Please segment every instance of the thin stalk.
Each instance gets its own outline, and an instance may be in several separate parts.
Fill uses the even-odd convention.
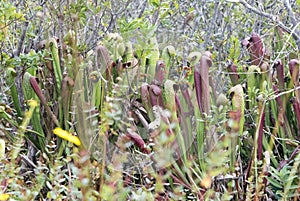
[[[22,117],[23,113],[21,108],[18,96],[18,91],[15,83],[16,75],[16,71],[12,68],[8,68],[6,73],[9,86],[10,86],[11,97],[12,97],[14,108],[16,109],[18,117]]]
[[[16,137],[15,146],[14,144],[14,149],[12,149],[11,155],[11,159],[14,160],[17,158],[21,150],[21,147],[23,143],[24,133],[25,135],[26,127],[28,126],[34,112],[34,110],[38,105],[38,103],[34,100],[30,100],[28,104],[29,104],[29,110],[25,112],[25,114],[22,122],[20,126],[19,127]]]
[[[31,119],[31,123],[32,123],[34,130],[40,135],[37,135],[38,144],[38,148],[44,152],[45,150],[45,135],[41,124],[40,113],[40,108],[38,105],[35,110],[33,115]],[[38,98],[35,93],[30,84],[30,79],[32,76],[27,72],[26,72],[23,77],[23,85],[24,97],[27,102],[30,100],[34,100],[38,102]]]
[[[45,108],[47,112],[50,116],[53,121],[57,127],[60,127],[60,124],[54,113],[53,113],[48,105],[46,100],[41,90],[35,77],[30,77],[30,84],[36,94]]]

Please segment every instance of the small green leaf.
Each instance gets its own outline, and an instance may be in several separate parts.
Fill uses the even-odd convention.
[[[160,4],[159,0],[149,0],[150,5],[154,6],[155,7],[159,7],[159,3]]]
[[[283,189],[281,188],[283,187],[281,183],[274,179],[270,177],[269,176],[268,180],[272,185],[279,189]]]
[[[0,160],[4,159],[5,155],[5,141],[2,139],[0,139]]]

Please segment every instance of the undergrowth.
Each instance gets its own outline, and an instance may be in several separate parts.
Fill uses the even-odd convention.
[[[56,16],[57,38],[47,34],[41,34],[35,46],[23,51],[8,53],[1,50],[1,66],[0,71],[6,78],[1,77],[0,121],[0,200],[298,200],[300,192],[299,169],[300,110],[299,55],[294,35],[278,26],[274,27],[263,37],[251,30],[247,34],[233,34],[224,41],[228,49],[224,52],[218,51],[218,38],[212,48],[207,43],[213,38],[192,32],[192,24],[185,24],[177,45],[160,37],[163,27],[169,27],[173,17],[179,15],[175,11],[180,5],[176,3],[150,1],[146,12],[136,20],[126,16],[110,23],[97,24],[105,30],[100,38],[94,31],[88,38],[93,45],[79,37],[91,32],[79,32],[88,29],[100,12],[107,21],[109,15],[92,3],[81,2],[68,4],[68,11],[59,4],[47,5],[49,10],[56,5],[56,10],[46,13],[43,6],[39,6],[36,16],[41,20],[43,14]],[[26,22],[23,33],[35,27],[28,26],[29,17],[22,15],[12,4],[8,4],[1,10],[10,11],[10,18],[0,18],[0,26],[4,23],[13,23],[14,18]],[[0,39],[3,43],[2,50],[10,44],[2,38],[16,41],[15,36],[9,34],[6,29],[1,29]],[[216,10],[220,4],[207,4],[207,9]],[[115,14],[111,2],[102,5]],[[195,36],[186,47],[179,45],[188,42],[188,34]],[[107,30],[117,25],[118,34]],[[195,37],[201,45],[193,46]]]

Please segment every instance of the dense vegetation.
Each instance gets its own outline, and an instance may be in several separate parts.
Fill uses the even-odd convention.
[[[300,82],[299,78],[300,54],[299,1],[286,0],[278,1],[233,0],[207,1],[161,1],[157,0],[141,1],[124,1],[120,0],[102,1],[65,0],[25,1],[1,0],[0,8],[0,200],[299,200],[300,190]]]

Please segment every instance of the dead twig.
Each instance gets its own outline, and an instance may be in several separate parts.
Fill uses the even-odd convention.
[[[290,6],[289,5],[286,0],[284,2],[285,5],[287,9],[293,25],[294,27],[295,28],[291,29],[282,23],[278,18],[278,17],[268,13],[262,11],[254,7],[249,4],[244,0],[234,0],[236,1],[226,0],[229,2],[235,2],[240,3],[249,10],[272,21],[281,28],[288,33],[292,35],[292,36],[296,42],[299,51],[300,49],[300,39],[299,32],[297,28],[297,27],[299,24],[295,18],[295,17]]]

